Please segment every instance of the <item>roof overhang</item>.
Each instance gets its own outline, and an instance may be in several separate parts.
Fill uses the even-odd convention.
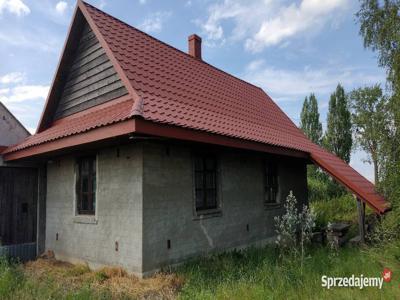
[[[209,133],[201,131],[164,124],[156,123],[139,118],[134,118],[103,127],[101,127],[78,134],[65,137],[55,140],[16,151],[10,152],[4,154],[4,160],[9,161],[30,158],[45,154],[49,154],[60,150],[88,144],[121,136],[132,134],[148,135],[153,136],[187,141],[204,143],[222,146],[255,151],[294,157],[301,158],[309,160],[310,158],[308,153],[296,150],[255,142]]]

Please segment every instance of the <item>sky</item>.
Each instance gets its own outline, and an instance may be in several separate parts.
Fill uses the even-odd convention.
[[[118,18],[183,51],[187,51],[187,37],[194,32],[203,39],[202,59],[223,70],[263,88],[297,125],[305,96],[314,92],[318,100],[322,124],[325,128],[329,97],[340,82],[347,92],[355,88],[379,83],[385,88],[385,73],[377,64],[376,54],[364,49],[362,40],[358,33],[359,26],[356,22],[355,14],[359,8],[358,0],[215,0],[177,0],[173,1],[151,0],[88,0],[91,4]],[[21,122],[33,133],[36,129],[58,62],[76,2],[68,0],[0,0],[0,99]],[[356,149],[352,153],[351,165],[368,179],[373,180],[372,165],[365,163],[366,153]]]

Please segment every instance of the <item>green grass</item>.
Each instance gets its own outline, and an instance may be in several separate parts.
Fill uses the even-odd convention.
[[[381,246],[345,247],[336,252],[324,246],[315,246],[309,251],[302,268],[298,258],[280,258],[279,254],[274,246],[220,254],[193,260],[180,267],[172,274],[167,273],[142,281],[138,281],[118,272],[107,270],[92,272],[85,266],[70,266],[55,262],[38,261],[28,266],[10,263],[0,257],[0,299],[129,299],[157,297],[161,299],[171,298],[190,299],[400,299],[400,241],[399,210],[397,209],[386,216],[376,234],[381,238],[374,243]],[[355,235],[357,230],[357,215],[356,202],[351,195],[344,194],[335,198],[311,200],[311,206],[317,214],[317,225],[321,228],[325,227],[329,222],[344,221],[352,224],[351,234]],[[333,288],[328,290],[320,286],[322,275],[333,276],[357,276],[380,277],[384,268],[390,268],[393,272],[392,283],[385,283],[382,290],[375,288],[366,288],[362,290],[355,288]]]
[[[242,252],[233,252],[195,260],[183,266],[177,271],[186,281],[179,295],[180,299],[400,299],[400,236],[391,234],[396,238],[385,239],[388,243],[379,243],[380,247],[374,246],[352,247],[348,246],[340,249],[336,252],[324,246],[315,246],[311,249],[302,269],[299,259],[293,258],[281,259],[273,245],[262,249],[252,249]],[[330,222],[348,222],[353,225],[350,230],[350,236],[358,235],[356,200],[350,195],[345,193],[335,198],[322,198],[327,186],[316,181],[311,183],[314,187],[314,199],[310,204],[318,216],[316,221],[318,228],[323,228]],[[325,275],[334,277],[354,276],[380,277],[385,266],[393,271],[394,277],[391,283],[385,283],[382,290],[375,288],[366,288],[362,290],[355,288],[335,288],[328,290],[321,287],[321,277]],[[396,223],[398,228],[398,213],[392,212],[390,216],[386,216],[384,223]],[[395,227],[385,225],[386,230],[394,231]],[[366,210],[367,215],[372,214],[371,209]]]
[[[279,259],[276,250],[271,247],[260,249],[251,249],[244,252],[237,252],[219,255],[204,259],[195,260],[180,268],[178,272],[186,279],[186,283],[183,287],[179,296],[182,299],[400,299],[400,241],[381,248],[360,249],[347,247],[342,249],[336,254],[325,247],[314,248],[306,260],[303,270],[301,270],[299,261],[295,259]],[[376,277],[380,277],[384,267],[390,268],[394,273],[394,278],[391,283],[385,283],[382,290],[375,288],[367,288],[362,290],[351,288],[335,288],[328,290],[321,287],[321,275],[336,276],[351,276],[352,274]]]
[[[273,246],[236,252],[225,253],[191,261],[176,270],[178,276],[184,280],[184,284],[175,294],[176,298],[185,299],[400,299],[400,240],[396,241],[378,248],[372,247],[368,248],[346,247],[335,252],[325,247],[315,247],[311,250],[301,270],[299,260],[294,258],[286,259],[279,258],[278,252]],[[72,274],[67,272],[61,277],[49,274],[39,280],[29,276],[20,265],[7,263],[3,258],[0,262],[0,299],[108,299],[112,297],[110,293],[82,280],[78,287],[72,288],[63,282],[63,276],[68,276]],[[355,288],[333,288],[329,290],[321,287],[321,276],[345,276],[358,275],[380,277],[384,267],[392,269],[394,275],[391,283],[385,283],[382,290],[375,288],[366,288],[362,290]],[[121,298],[113,296],[113,299],[136,299],[127,295]],[[75,277],[88,275],[89,271],[81,274],[73,273]]]

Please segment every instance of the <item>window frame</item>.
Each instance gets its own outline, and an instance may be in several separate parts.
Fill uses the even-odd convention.
[[[75,211],[75,216],[80,217],[95,217],[97,214],[97,194],[98,180],[98,176],[97,155],[93,154],[79,157],[76,159],[75,170],[75,203],[74,207]],[[87,192],[82,192],[82,184],[83,186],[81,167],[82,169],[82,161],[90,159],[89,164],[88,171],[87,188]],[[86,193],[89,209],[84,210],[82,209],[83,193]],[[92,183],[94,179],[94,184]]]
[[[271,159],[266,159],[263,163],[263,201],[265,208],[271,208],[278,207],[282,206],[282,202],[280,198],[280,186],[279,181],[280,183],[279,177],[280,179],[279,172],[279,164]],[[271,189],[275,189],[274,193],[275,195],[275,200],[271,201],[267,200],[267,197],[270,197]],[[271,180],[270,176],[274,177],[276,178]],[[271,174],[270,170],[274,170]]]
[[[192,164],[193,186],[193,212],[195,219],[207,217],[222,216],[222,206],[220,184],[220,164],[219,157],[215,153],[205,152],[197,152],[192,154]],[[203,172],[207,173],[207,170],[205,168],[205,164],[206,159],[212,158],[214,161],[215,194],[215,206],[211,207],[206,206],[202,209],[198,209],[197,202],[197,193],[196,193],[198,189],[196,183],[196,173],[198,172],[196,168],[196,160],[200,158],[202,159],[203,168]],[[206,184],[206,176],[204,175],[202,189],[205,190],[209,189]],[[208,202],[205,198],[203,202]],[[203,197],[206,197],[205,193]]]

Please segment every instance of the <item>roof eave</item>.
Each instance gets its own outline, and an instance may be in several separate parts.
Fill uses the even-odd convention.
[[[4,160],[9,161],[31,157],[65,148],[91,143],[101,140],[112,138],[132,133],[149,135],[187,141],[204,143],[217,145],[234,148],[249,150],[300,158],[309,160],[310,158],[307,152],[246,140],[206,132],[172,125],[157,123],[145,120],[141,116],[136,116],[135,118],[94,129],[89,131],[74,135],[65,137],[59,139],[12,152],[4,153]]]

